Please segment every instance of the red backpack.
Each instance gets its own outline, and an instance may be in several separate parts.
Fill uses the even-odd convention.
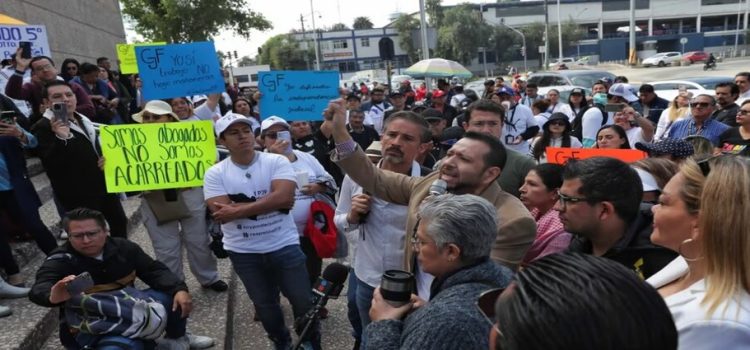
[[[337,230],[334,221],[334,209],[326,202],[322,200],[316,200],[312,202],[310,209],[310,214],[308,218],[304,232],[306,236],[310,239],[317,253],[319,258],[329,258],[333,257],[337,247]]]

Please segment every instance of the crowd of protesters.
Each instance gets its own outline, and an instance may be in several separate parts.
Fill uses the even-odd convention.
[[[741,100],[750,73],[737,73],[736,82],[716,85],[715,95],[680,92],[671,102],[659,98],[650,84],[634,90],[624,77],[595,81],[588,96],[585,89],[572,89],[566,101],[555,88],[542,95],[519,74],[485,81],[483,94],[466,88],[458,79],[438,79],[435,89],[405,81],[398,86],[358,84],[342,87],[321,116],[311,115],[309,121],[287,120],[284,115],[261,117],[261,93],[227,84],[225,92],[147,101],[138,75],[120,75],[105,56],[92,63],[65,58],[59,71],[51,57],[23,58],[18,54],[4,66],[0,102],[4,118],[0,122],[0,201],[9,221],[30,235],[47,257],[28,289],[8,243],[11,225],[0,224],[0,266],[8,279],[0,279],[0,298],[25,297],[42,306],[62,308],[60,340],[68,350],[108,343],[182,349],[211,347],[214,339],[190,333],[186,320],[193,306],[183,271],[183,260],[204,289],[220,294],[229,288],[217,273],[217,258],[228,258],[254,305],[255,314],[276,349],[290,349],[294,338],[284,319],[278,295],[288,298],[295,318],[305,317],[315,300],[311,291],[331,253],[322,251],[315,238],[327,229],[340,236],[349,250],[335,254],[348,265],[347,306],[355,349],[582,349],[621,348],[654,349],[738,349],[750,346],[750,186],[750,100]],[[225,150],[205,174],[204,186],[120,194],[107,193],[97,129],[100,124],[176,123],[211,120],[217,141]],[[94,336],[70,323],[71,303],[79,299],[65,288],[84,270],[97,286],[131,285],[136,277],[150,286],[149,295],[170,310],[164,336],[156,340],[111,333]],[[26,172],[26,152],[39,157],[48,176],[62,224],[61,246],[39,216],[40,200]],[[608,156],[551,164],[546,147],[642,150],[648,157],[632,164]],[[153,258],[127,239],[127,219],[120,200],[125,196],[141,197],[140,213],[155,253]],[[415,278],[411,300],[399,306],[390,302],[381,287],[384,272],[401,269]],[[306,348],[321,349],[321,324],[316,320],[301,341]],[[66,122],[52,111],[64,105]],[[12,314],[10,308],[0,305],[0,317]],[[328,317],[324,307],[318,318]]]

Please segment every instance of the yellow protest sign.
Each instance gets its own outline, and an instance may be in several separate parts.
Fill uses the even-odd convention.
[[[152,43],[124,44],[117,44],[116,47],[117,55],[120,62],[119,63],[120,70],[122,74],[133,74],[138,73],[138,67],[137,65],[135,47],[138,46],[142,46],[165,45],[165,42],[156,42]]]
[[[211,121],[199,121],[197,122],[176,122],[152,124],[136,124],[103,126],[100,130],[100,142],[103,155],[106,161],[104,170],[107,190],[110,193],[203,186],[204,172],[216,162],[216,145]]]

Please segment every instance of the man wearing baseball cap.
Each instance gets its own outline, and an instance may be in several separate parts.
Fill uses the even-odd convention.
[[[452,120],[456,117],[458,113],[456,109],[446,102],[446,92],[442,90],[438,89],[438,90],[433,91],[431,101],[432,105],[430,107],[440,112],[446,121],[447,125],[452,125]]]
[[[609,88],[608,93],[610,96],[610,103],[625,103],[629,105],[635,109],[639,113],[643,114],[643,107],[639,101],[641,100],[637,97],[631,85],[624,83],[615,83]]]
[[[311,288],[305,264],[306,259],[300,248],[299,236],[294,220],[289,211],[295,202],[296,176],[289,159],[277,154],[258,152],[254,150],[254,137],[251,121],[242,115],[229,114],[218,119],[214,126],[219,142],[229,150],[229,157],[209,168],[204,177],[204,197],[214,219],[222,224],[224,250],[228,252],[234,270],[241,279],[250,298],[255,305],[257,316],[277,349],[288,349],[292,342],[279,302],[279,289],[292,305],[294,318],[302,316],[311,308],[310,292]],[[314,349],[320,349],[320,332],[316,324],[304,341],[312,343]],[[269,118],[263,121],[262,129],[278,122]]]

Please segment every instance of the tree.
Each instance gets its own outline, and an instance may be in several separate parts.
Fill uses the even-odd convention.
[[[479,12],[474,10],[472,5],[468,4],[461,4],[447,10],[443,22],[443,26],[438,28],[438,43],[436,51],[438,56],[443,58],[455,60],[462,63],[467,64],[476,57],[478,48],[488,42],[492,33],[493,29],[482,20]]]
[[[135,23],[134,30],[150,41],[164,41],[173,43],[201,41],[210,40],[222,30],[229,30],[248,39],[252,30],[264,30],[272,28],[271,23],[260,14],[249,9],[245,0],[120,0],[122,7],[122,12]]]
[[[351,29],[344,24],[342,23],[337,23],[333,25],[332,25],[330,29],[330,31],[344,31],[349,30]]]
[[[237,64],[238,67],[247,66],[251,66],[256,64],[256,61],[249,56],[244,56],[240,58]]]
[[[436,28],[440,28],[442,26],[444,18],[445,18],[444,9],[441,3],[443,0],[426,0],[425,5],[425,11],[429,18],[429,25]]]
[[[526,35],[527,51],[529,58],[533,58],[538,55],[534,48],[544,45],[544,23],[536,22],[520,29]],[[584,30],[570,18],[562,24],[562,33],[563,51],[574,47],[578,41],[582,39],[584,35]],[[557,25],[550,23],[549,30],[549,44],[550,62],[553,62],[558,55],[558,32]]]
[[[357,30],[362,29],[372,29],[374,25],[373,24],[369,18],[364,16],[360,17],[354,18],[353,29]]]
[[[413,33],[419,29],[419,21],[415,18],[409,15],[401,15],[395,22],[395,28],[397,29],[399,36],[399,47],[406,52],[412,62],[417,62],[419,58],[414,42]]]
[[[258,64],[269,64],[272,69],[285,70],[303,70],[308,68],[305,59],[306,55],[314,54],[312,50],[305,51],[299,47],[299,43],[287,34],[280,34],[268,39],[262,46],[261,53],[257,56]]]

